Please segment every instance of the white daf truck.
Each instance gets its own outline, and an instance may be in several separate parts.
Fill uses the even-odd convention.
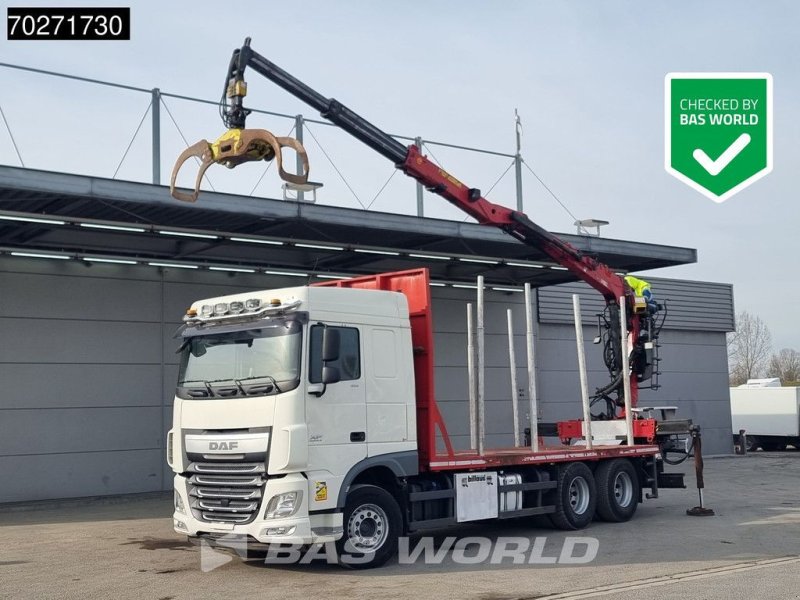
[[[662,473],[655,420],[634,419],[635,444],[624,443],[624,419],[617,421],[618,439],[598,441],[590,448],[569,443],[580,436],[580,420],[552,424],[562,443],[507,448],[454,450],[433,394],[433,353],[428,270],[421,269],[341,281],[334,285],[296,287],[195,301],[184,318],[178,386],[174,403],[173,427],[167,436],[168,461],[174,472],[174,527],[177,532],[212,543],[236,533],[254,544],[305,544],[337,542],[338,552],[368,557],[363,566],[379,566],[394,554],[399,535],[476,520],[547,515],[557,528],[584,528],[595,518],[621,522],[631,518],[647,487],[655,496],[659,487],[683,487],[682,475]]]
[[[690,421],[655,422],[637,410],[638,389],[656,386],[658,336],[664,319],[613,269],[537,225],[523,213],[492,203],[423,155],[416,145],[406,146],[336,100],[324,96],[251,49],[249,39],[231,55],[220,112],[228,129],[214,144],[203,140],[184,150],[172,171],[171,193],[180,200],[195,202],[204,171],[215,162],[232,168],[245,162],[275,159],[280,177],[293,185],[309,185],[307,156],[300,142],[258,129],[247,129],[245,69],[251,68],[317,110],[323,116],[383,156],[431,192],[441,196],[483,225],[499,228],[550,259],[602,294],[606,305],[601,322],[604,360],[611,380],[592,397],[604,410],[600,420],[592,421],[587,386],[583,385],[583,419],[555,423],[541,430],[531,409],[531,445],[485,449],[482,424],[476,448],[455,451],[434,396],[433,334],[428,273],[424,269],[349,279],[326,286],[300,287],[195,301],[184,318],[182,358],[167,457],[175,473],[175,531],[212,541],[233,532],[260,544],[337,542],[339,552],[366,556],[359,566],[381,565],[394,553],[400,534],[479,520],[547,515],[555,526],[566,529],[584,528],[596,517],[611,521],[630,520],[647,487],[655,497],[659,487],[683,487],[683,475],[662,473],[661,454],[678,435],[690,433]],[[192,156],[202,161],[192,194],[176,190],[177,171]],[[294,148],[303,167],[296,175],[283,170],[281,148]],[[561,443],[539,444],[545,434]]]

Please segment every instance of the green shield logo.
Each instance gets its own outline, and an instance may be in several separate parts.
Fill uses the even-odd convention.
[[[665,79],[665,169],[672,175],[716,202],[722,202],[772,171],[772,76],[767,73],[669,73]]]

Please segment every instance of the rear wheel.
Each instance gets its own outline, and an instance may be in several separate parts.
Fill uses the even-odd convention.
[[[594,474],[597,488],[597,516],[602,520],[610,522],[622,522],[630,520],[637,510],[640,490],[639,480],[635,468],[629,460],[620,458],[600,462]]]
[[[771,452],[778,451],[782,451],[786,449],[786,443],[784,442],[773,440],[762,440],[760,443],[761,448],[765,451]]]
[[[391,494],[379,487],[370,485],[356,485],[348,491],[343,518],[343,536],[337,543],[338,556],[342,565],[358,569],[371,568],[381,566],[395,554],[402,524],[402,517],[399,506]]]
[[[550,515],[550,520],[555,527],[565,530],[575,530],[584,528],[590,523],[595,513],[596,503],[596,490],[594,477],[588,466],[580,461],[573,463],[565,463],[558,466],[556,496],[554,504],[556,508],[555,512]]]

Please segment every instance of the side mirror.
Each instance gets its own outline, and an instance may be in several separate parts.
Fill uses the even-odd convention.
[[[336,383],[340,381],[341,377],[339,369],[335,367],[328,366],[324,366],[322,370],[322,383],[326,385]]]
[[[339,358],[340,337],[340,333],[337,329],[333,329],[329,327],[325,327],[323,331],[322,344],[322,359],[323,363],[335,361]]]

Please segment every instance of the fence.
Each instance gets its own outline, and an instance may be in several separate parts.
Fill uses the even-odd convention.
[[[73,75],[1,62],[8,82],[2,86],[4,97],[0,97],[0,111],[4,100],[16,100],[17,110],[6,110],[2,115],[10,142],[4,150],[0,145],[0,162],[37,168],[165,184],[164,157],[174,157],[197,139],[213,137],[222,129],[209,129],[207,110],[218,107],[218,101]],[[312,159],[312,179],[325,184],[319,202],[340,205],[350,203],[364,210],[426,215],[426,191],[422,185],[403,178],[393,179],[399,171],[327,121],[252,107],[249,126],[269,129],[280,135],[292,135],[305,144]],[[499,203],[523,209],[523,165],[544,186],[543,182],[524,161],[520,152],[520,126],[517,118],[517,148],[514,154],[424,139],[420,136],[393,135],[396,139],[414,144],[447,171],[472,173],[470,184],[490,183],[481,188],[485,197],[496,194]],[[209,170],[202,188],[254,196],[266,181],[276,177],[270,163],[245,175],[227,176],[222,169]],[[437,216],[463,221],[463,214],[451,207],[437,206]],[[187,164],[178,185],[191,186],[193,174]],[[49,91],[54,77],[64,82],[56,97]],[[134,129],[131,114],[137,115],[146,106]],[[191,138],[200,123],[206,133]],[[142,143],[149,123],[149,148]],[[416,185],[415,195],[405,186]],[[299,192],[299,200],[308,200]],[[73,93],[73,100],[64,102]]]

